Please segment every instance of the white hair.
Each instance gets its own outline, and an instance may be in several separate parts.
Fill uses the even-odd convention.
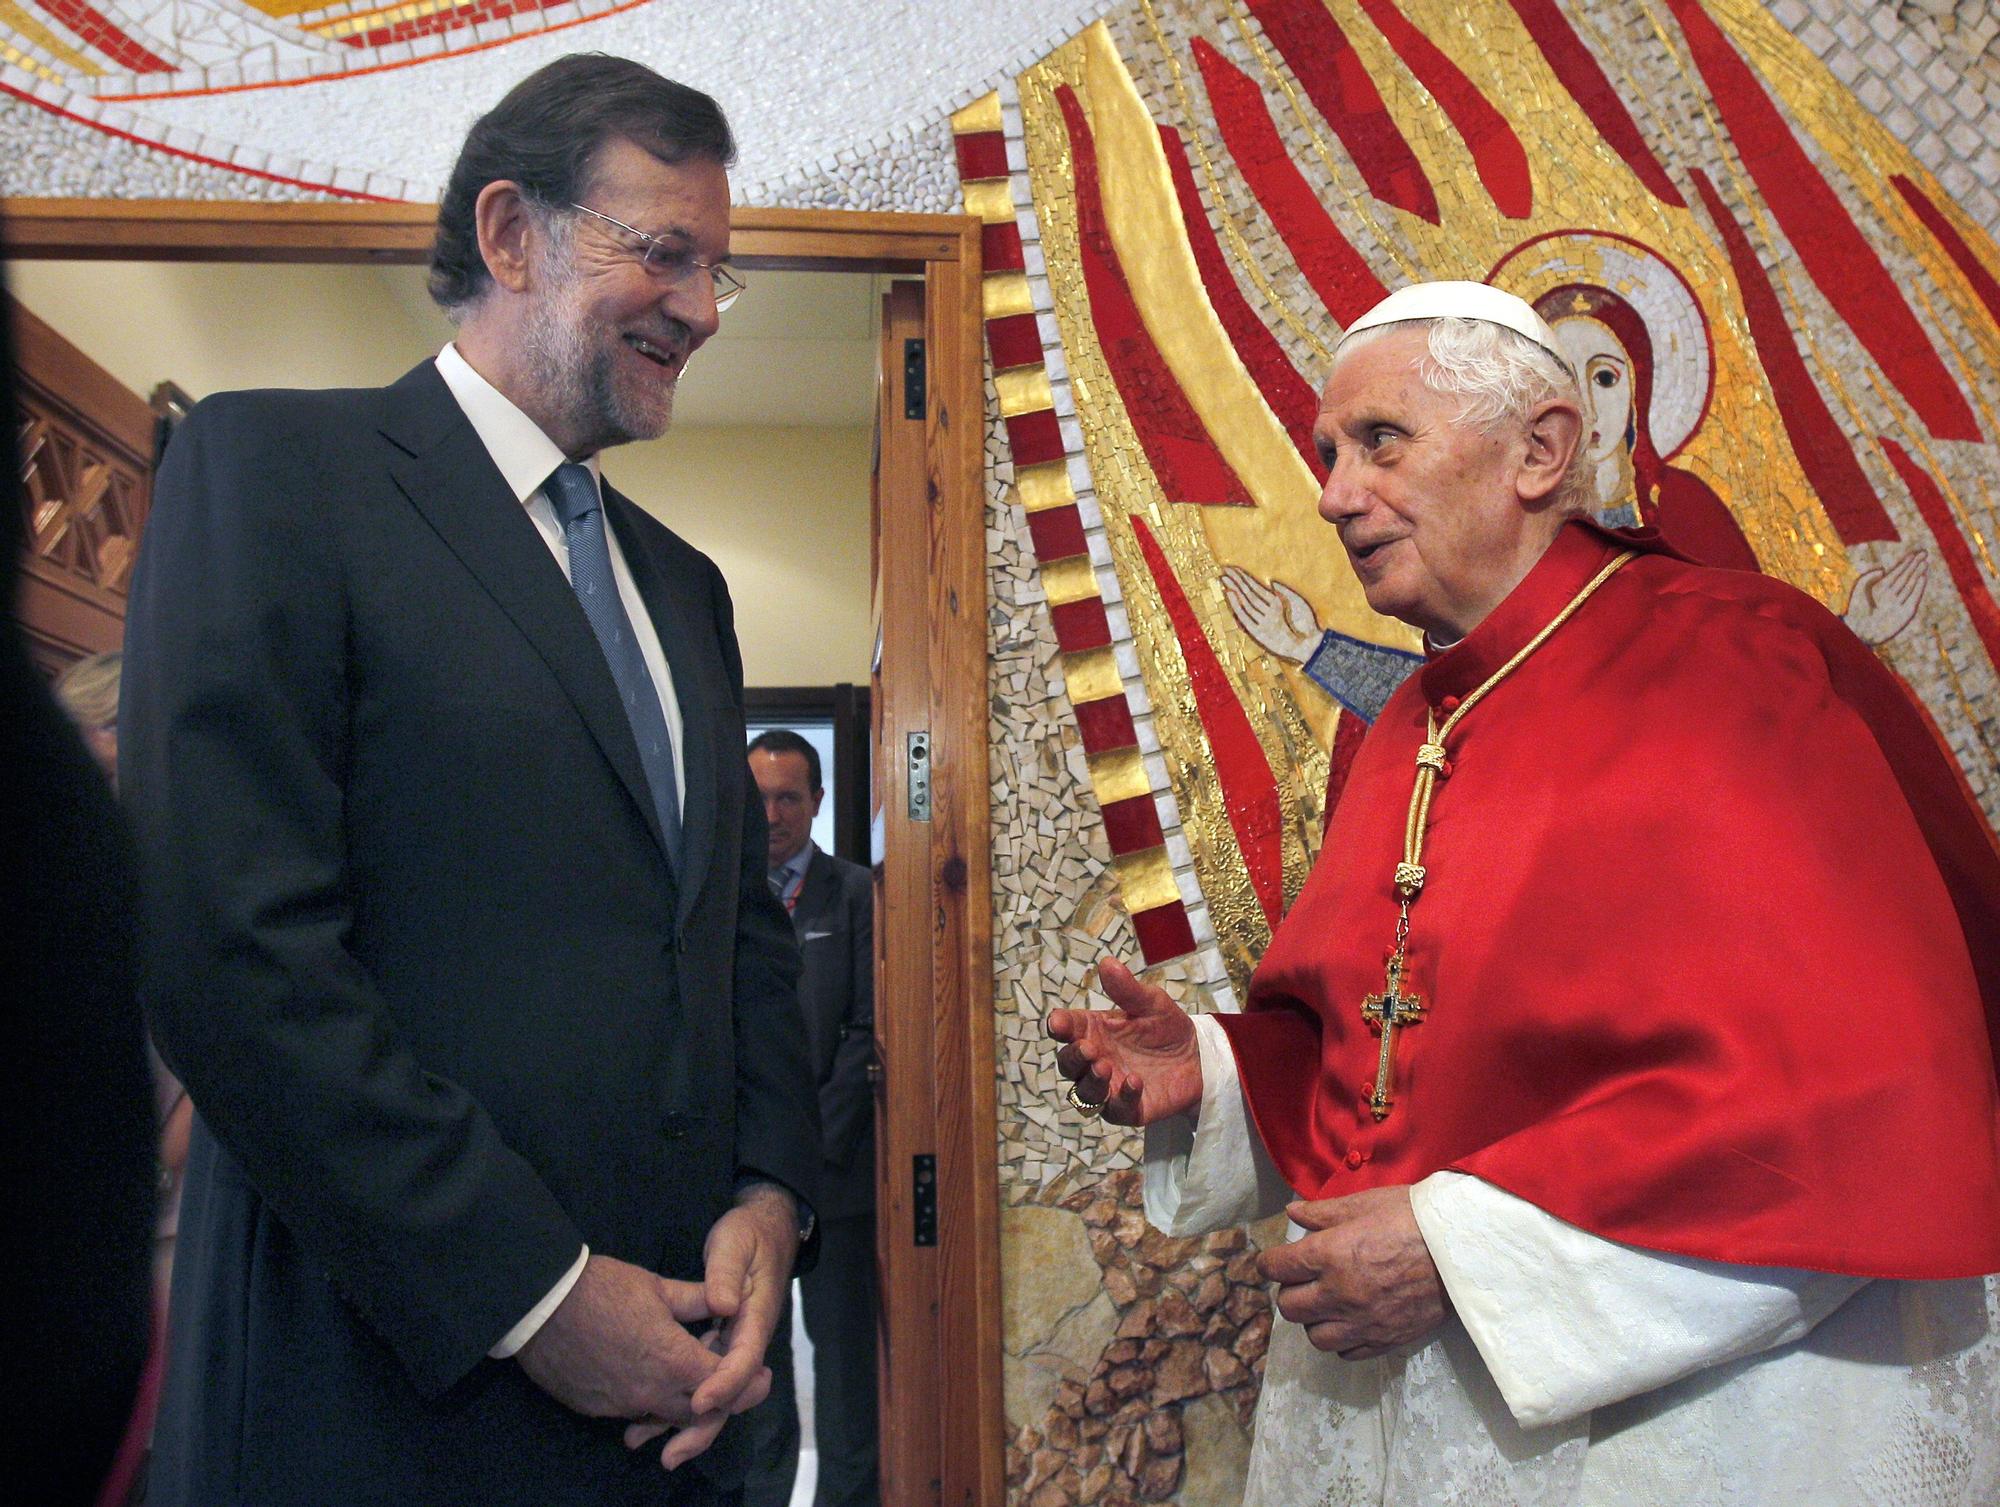
[[[1556,398],[1585,411],[1577,377],[1563,358],[1513,330],[1485,320],[1441,317],[1371,326],[1342,339],[1335,347],[1334,364],[1379,338],[1405,329],[1420,328],[1427,332],[1427,355],[1417,363],[1420,378],[1430,391],[1461,402],[1457,421],[1490,433],[1511,425],[1524,424],[1538,406]],[[1592,483],[1580,443],[1555,493],[1553,505],[1562,516],[1589,511]]]

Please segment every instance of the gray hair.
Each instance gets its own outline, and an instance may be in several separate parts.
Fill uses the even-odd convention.
[[[1508,425],[1524,423],[1538,406],[1552,399],[1564,399],[1583,413],[1585,407],[1576,376],[1561,357],[1515,331],[1489,321],[1451,317],[1373,325],[1341,340],[1335,347],[1334,363],[1379,338],[1407,328],[1426,329],[1428,353],[1418,364],[1419,377],[1431,392],[1460,401],[1458,421],[1490,434]],[[1564,516],[1590,511],[1592,483],[1580,443],[1555,493],[1552,505]]]

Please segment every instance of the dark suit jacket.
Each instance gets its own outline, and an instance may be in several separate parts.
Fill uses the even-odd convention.
[[[811,1058],[818,1085],[823,1159],[819,1180],[819,1216],[831,1219],[867,1214],[874,1210],[874,1093],[866,1072],[873,1055],[873,1000],[872,879],[866,868],[814,849],[792,915],[804,960],[800,988]]]
[[[13,621],[0,619],[0,767],[8,771],[0,803],[0,850],[9,855],[0,883],[0,968],[10,980],[8,1045],[0,1071],[0,1136],[4,1136],[6,1193],[17,1214],[4,1244],[8,1292],[3,1319],[10,1340],[0,1354],[0,1394],[9,1398],[9,1418],[0,1435],[0,1479],[10,1500],[46,1504],[94,1503],[130,1415],[149,1333],[156,1138],[135,977],[136,882],[122,824],[109,788],[27,653]],[[6,530],[0,571],[13,571],[13,530]]]
[[[607,488],[607,511],[667,651],[684,720],[685,842],[679,875],[666,863],[633,738],[606,661],[561,571],[429,362],[386,390],[226,393],[196,407],[167,453],[130,601],[121,746],[148,885],[142,987],[161,1049],[200,1109],[182,1217],[168,1389],[156,1450],[155,1499],[164,1503],[648,1503],[672,1498],[654,1451],[627,1456],[614,1425],[575,1418],[488,1351],[568,1269],[580,1245],[681,1278],[699,1274],[703,1235],[752,1169],[813,1198],[815,1115],[809,1066],[798,1044],[794,938],[765,883],[765,822],[742,757],[741,671],[726,588],[710,561]],[[741,1469],[726,1433],[699,1467],[724,1482]]]

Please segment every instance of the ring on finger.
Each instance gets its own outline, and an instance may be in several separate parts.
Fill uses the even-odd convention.
[[[1076,1083],[1071,1083],[1067,1090],[1066,1098],[1069,1105],[1086,1118],[1095,1119],[1102,1115],[1105,1107],[1101,1101],[1095,1103],[1085,1100],[1079,1095]]]

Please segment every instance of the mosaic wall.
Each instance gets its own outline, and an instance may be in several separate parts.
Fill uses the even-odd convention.
[[[1315,850],[1329,779],[1406,661],[1408,640],[1364,611],[1310,508],[1318,483],[1306,436],[1319,372],[1342,323],[1412,276],[1483,275],[1540,303],[1581,365],[1613,360],[1629,377],[1596,469],[1605,514],[1692,497],[1745,557],[1841,610],[1923,699],[1991,817],[2000,803],[2000,612],[1994,608],[2000,331],[1993,127],[2000,122],[1999,30],[1970,8],[1757,6],[1720,0],[1620,0],[1587,6],[1521,0],[1134,0],[954,118],[966,207],[987,222],[987,329],[1005,445],[992,524],[996,797],[996,870],[1010,1492],[1015,1502],[1234,1501],[1270,1310],[1253,1283],[1232,1281],[1271,1229],[1145,1247],[1131,1137],[1066,1114],[1038,1024],[1102,955],[1141,956],[1190,1008],[1228,1008]],[[1064,807],[1064,774],[1091,795]]]
[[[1405,641],[1357,612],[1319,544],[1260,545],[1256,515],[1310,483],[1296,419],[1353,291],[1468,258],[1534,295],[1574,282],[1623,291],[1629,314],[1598,301],[1602,329],[1639,328],[1653,348],[1645,469],[1682,471],[1730,506],[1759,561],[1848,610],[1926,697],[1991,809],[1995,617],[1972,605],[1995,581],[1993,274],[2000,209],[2000,8],[1981,0],[1409,0],[1020,0],[965,8],[896,0],[771,0],[751,25],[685,1],[0,0],[0,194],[264,199],[367,196],[430,199],[470,116],[545,58],[580,47],[628,52],[716,91],[740,127],[739,203],[979,213],[990,225],[989,517],[994,888],[1009,1492],[1018,1503],[1237,1502],[1271,1311],[1248,1265],[1267,1229],[1167,1241],[1138,1217],[1137,1138],[1068,1114],[1041,1031],[1047,1009],[1086,998],[1099,956],[1160,958],[1154,973],[1193,1009],[1230,1008],[1268,920],[1303,873],[1342,748]],[[1870,352],[1748,160],[1741,70],[1691,33],[1705,16],[1775,107],[1919,329],[1902,360]],[[1717,431],[1713,397],[1757,386],[1781,484],[1758,499]],[[1799,438],[1769,429],[1778,368],[1818,394],[1818,432],[1849,486],[1807,475]],[[1196,360],[1146,316],[1174,294],[1222,329]],[[1262,413],[1251,450],[1213,444],[1219,399]],[[1796,344],[1778,357],[1754,262]],[[1360,68],[1352,98],[1329,91],[1327,57]],[[1637,450],[1606,455],[1607,489],[1639,471]],[[1173,254],[1132,256],[1138,223]],[[1207,740],[1236,760],[1226,790]],[[820,39],[864,34],[867,49],[825,48]],[[1599,157],[1573,184],[1550,169]],[[1947,380],[1911,369],[1927,349]]]
[[[176,188],[156,158],[236,171],[238,197],[264,199],[283,186],[349,197],[424,200],[436,197],[466,126],[512,82],[559,54],[588,49],[631,55],[715,93],[739,127],[738,201],[756,204],[945,210],[955,194],[942,123],[949,112],[1086,24],[1104,8],[1087,0],[1020,0],[971,12],[909,0],[763,0],[753,19],[683,0],[241,0],[0,0],[0,188],[11,195],[104,186],[131,196]],[[866,11],[868,48],[827,47],[824,39],[860,35]],[[93,171],[99,155],[125,159],[108,175]],[[48,152],[50,119],[70,127]]]
[[[945,117],[1112,8],[1107,0],[1010,0],[1010,4],[950,7],[910,0],[777,0],[759,7],[754,29],[684,0],[413,0],[316,5],[307,0],[0,0],[0,195],[290,198],[302,191],[429,198],[471,113],[549,55],[584,48],[629,52],[713,89],[745,129],[739,201],[766,206],[950,209],[955,201]],[[1776,0],[1772,11],[1924,163],[1974,219],[1991,226],[2000,189],[2000,12],[1987,0]],[[867,50],[825,48],[818,39],[866,33]]]

